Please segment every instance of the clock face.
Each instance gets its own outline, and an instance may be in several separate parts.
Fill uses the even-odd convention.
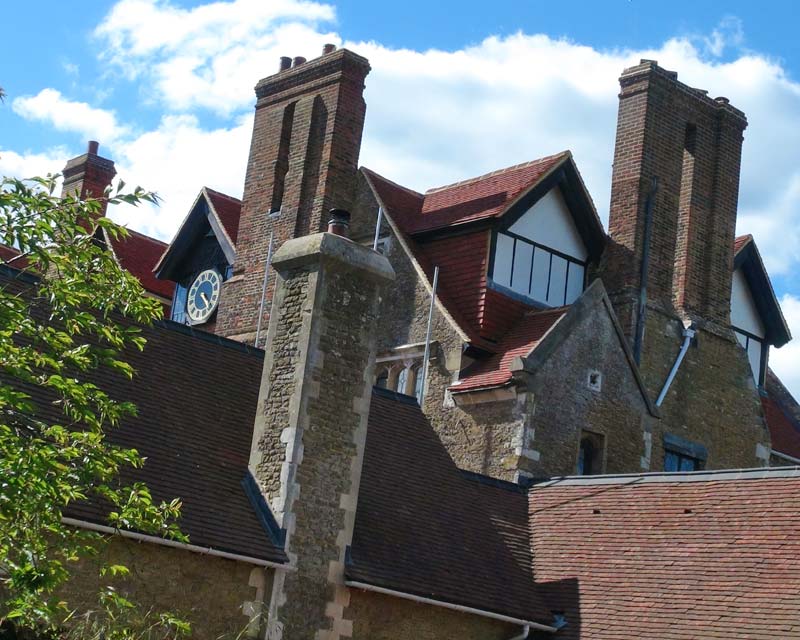
[[[190,324],[200,324],[206,322],[215,310],[219,302],[222,279],[220,273],[215,269],[208,269],[199,273],[189,289],[187,300],[187,314]]]

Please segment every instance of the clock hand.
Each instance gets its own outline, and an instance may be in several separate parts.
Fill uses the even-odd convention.
[[[200,293],[200,297],[202,298],[205,303],[206,307],[210,307],[210,303],[205,293],[201,291]]]

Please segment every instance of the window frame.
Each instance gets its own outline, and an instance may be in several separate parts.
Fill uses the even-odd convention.
[[[588,265],[588,261],[583,261],[545,245],[505,229],[493,229],[490,246],[489,264],[487,269],[489,281],[495,286],[534,303],[538,306],[553,308],[570,304],[566,302],[569,289],[570,266],[573,264],[579,266],[583,269],[583,276],[581,280],[581,293],[586,289]],[[522,242],[532,247],[530,266],[528,277],[528,293],[523,293],[512,288],[513,284],[517,242]],[[497,239],[501,233],[513,240],[510,267],[510,277],[508,285],[502,284],[496,281],[494,276],[496,259]],[[530,295],[533,281],[533,268],[537,249],[549,253],[549,264],[545,300],[540,300]],[[567,261],[567,266],[564,281],[563,303],[559,305],[548,304],[547,300],[550,296],[553,271],[553,255]]]
[[[756,380],[756,386],[760,389],[764,387],[766,373],[769,345],[765,339],[749,332],[734,325],[731,325],[731,328],[734,333],[743,336],[746,340],[743,346],[737,339],[737,345],[743,349],[750,365],[749,352],[749,345],[751,340],[758,342],[761,348],[760,353],[758,377]]]

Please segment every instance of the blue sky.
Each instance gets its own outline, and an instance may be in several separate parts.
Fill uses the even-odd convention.
[[[66,159],[82,152],[89,137],[101,141],[101,153],[115,160],[124,179],[158,191],[165,199],[161,210],[115,211],[111,215],[135,228],[168,240],[203,184],[241,196],[256,80],[275,71],[279,55],[316,57],[325,41],[347,46],[369,57],[373,70],[367,80],[367,121],[361,162],[382,174],[420,190],[570,148],[605,221],[607,215],[618,74],[641,57],[655,58],[689,84],[726,96],[748,114],[741,184],[739,232],[754,232],[795,335],[800,335],[800,99],[800,50],[794,6],[788,2],[648,2],[629,0],[559,3],[529,0],[393,2],[278,0],[118,0],[83,0],[78,3],[50,2],[5,5],[0,81],[9,96],[0,110],[0,174],[29,174],[60,170]],[[800,385],[800,345],[776,351],[773,362],[797,392]]]

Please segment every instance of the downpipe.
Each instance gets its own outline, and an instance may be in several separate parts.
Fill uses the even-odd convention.
[[[683,336],[684,340],[675,362],[655,403],[657,407],[661,406],[678,371],[692,340],[696,336],[696,331],[690,327],[683,330]]]

